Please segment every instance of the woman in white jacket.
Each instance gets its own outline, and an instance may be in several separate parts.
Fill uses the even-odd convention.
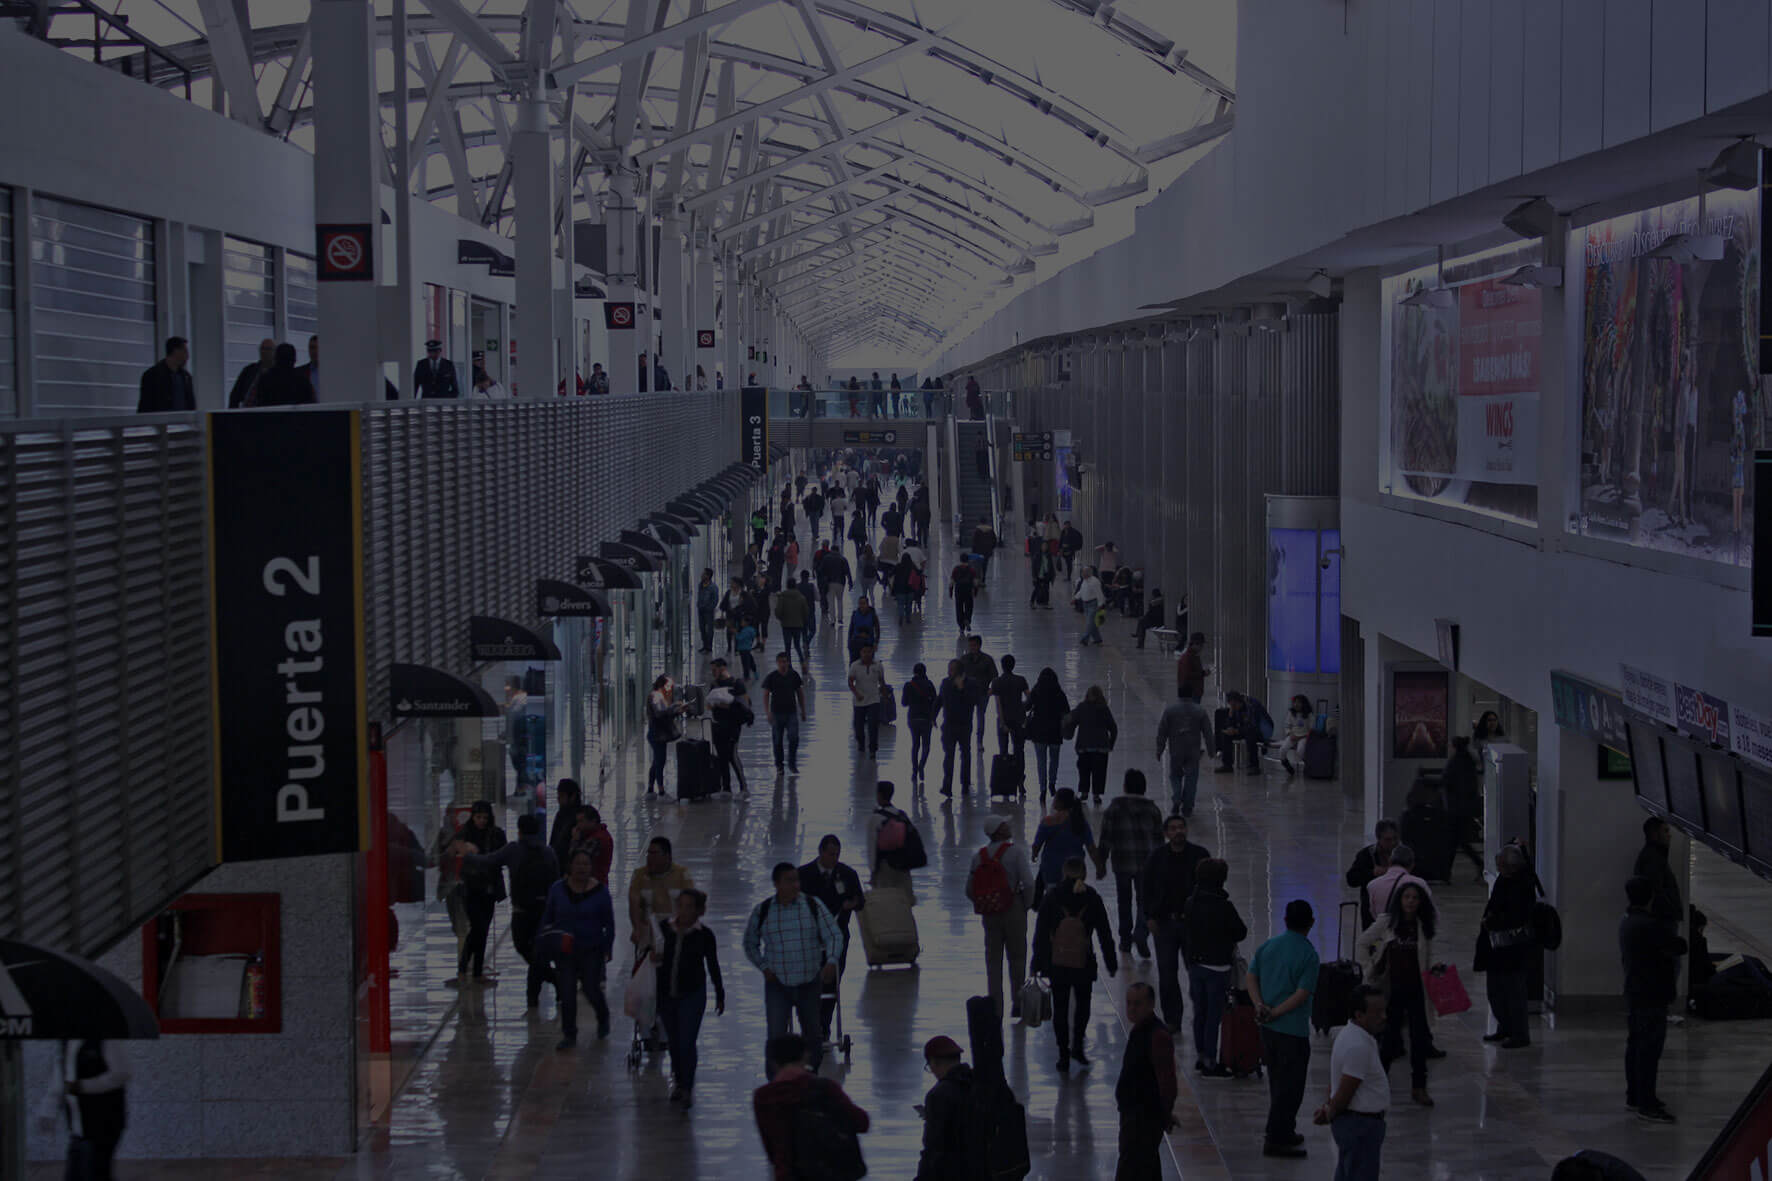
[[[1366,982],[1384,991],[1388,1000],[1386,1028],[1381,1043],[1381,1056],[1386,1067],[1404,1055],[1404,1029],[1408,1032],[1412,1100],[1422,1106],[1435,1105],[1427,1090],[1428,1052],[1431,1046],[1432,1011],[1421,975],[1436,964],[1432,945],[1437,917],[1434,905],[1426,890],[1411,881],[1397,888],[1385,913],[1363,932],[1356,943]]]

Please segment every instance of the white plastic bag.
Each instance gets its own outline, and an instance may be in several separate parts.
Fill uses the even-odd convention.
[[[649,1029],[654,1022],[656,1006],[656,971],[652,962],[652,953],[650,949],[641,953],[630,975],[624,997],[624,1013],[640,1024],[642,1028]]]

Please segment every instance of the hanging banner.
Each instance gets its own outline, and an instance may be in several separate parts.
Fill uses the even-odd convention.
[[[1677,728],[1684,734],[1724,747],[1730,747],[1730,708],[1727,702],[1698,690],[1675,683],[1674,688],[1674,708]]]
[[[741,393],[741,455],[743,463],[760,475],[767,473],[769,463],[768,442],[769,425],[768,421],[767,388],[758,386],[745,386]]]
[[[1731,707],[1730,726],[1731,748],[1735,754],[1762,767],[1772,768],[1772,714],[1749,710],[1735,704]]]
[[[366,782],[360,420],[355,410],[210,415],[209,443],[215,799],[224,862],[358,851],[365,828]]]
[[[550,661],[562,659],[560,652],[550,639],[514,622],[490,616],[472,616],[469,621],[470,658],[477,662],[512,660],[535,661]]]
[[[1633,711],[1671,728],[1675,725],[1674,690],[1671,682],[1648,671],[1621,663],[1620,668],[1624,703]]]
[[[540,579],[537,583],[537,613],[544,617],[575,617],[606,618],[611,615],[609,604],[598,592],[558,580]]]

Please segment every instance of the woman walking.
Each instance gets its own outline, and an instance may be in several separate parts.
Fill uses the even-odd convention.
[[[1053,811],[1040,821],[1031,848],[1032,855],[1038,859],[1035,906],[1040,906],[1046,891],[1061,882],[1065,862],[1074,857],[1094,856],[1096,852],[1094,835],[1076,793],[1067,788],[1057,791],[1053,800]]]
[[[577,995],[581,988],[596,1014],[598,1039],[606,1038],[610,1031],[610,1016],[603,989],[606,966],[613,954],[615,931],[613,907],[607,885],[594,877],[592,855],[582,848],[571,855],[566,877],[552,885],[542,916],[539,938],[555,963],[557,996],[563,1035],[555,1049],[563,1051],[573,1048],[577,1038]]]
[[[1058,1070],[1067,1072],[1072,1062],[1084,1067],[1090,1065],[1082,1044],[1088,1024],[1092,986],[1098,975],[1098,962],[1090,941],[1094,936],[1110,976],[1117,974],[1118,962],[1105,906],[1099,894],[1086,883],[1086,864],[1082,856],[1073,856],[1062,862],[1062,881],[1047,893],[1038,910],[1032,958],[1033,972],[1047,977],[1052,986],[1053,1012],[1052,1026],[1058,1046]]]
[[[1438,916],[1426,889],[1410,881],[1396,890],[1386,911],[1361,936],[1357,944],[1367,983],[1384,991],[1388,996],[1387,1021],[1381,1044],[1381,1058],[1386,1068],[1404,1054],[1404,1033],[1407,1029],[1413,1101],[1422,1106],[1435,1105],[1427,1090],[1427,1064],[1431,1041],[1432,1014],[1425,993],[1422,976],[1435,965],[1432,946]]]
[[[1188,951],[1187,964],[1197,1071],[1210,1078],[1232,1077],[1234,1071],[1218,1057],[1221,1024],[1231,986],[1237,946],[1249,933],[1225,889],[1229,868],[1223,859],[1206,858],[1195,867],[1195,890],[1188,900],[1182,917]]]
[[[1035,748],[1041,806],[1045,805],[1049,791],[1054,794],[1058,789],[1056,783],[1063,740],[1064,719],[1071,713],[1071,705],[1054,669],[1049,666],[1042,669],[1030,693],[1030,706],[1027,727],[1028,738]]]
[[[665,794],[665,768],[669,744],[681,737],[680,716],[687,711],[687,704],[674,701],[674,681],[667,675],[661,675],[655,681],[648,699],[648,723],[647,738],[652,755],[647,781],[647,794]]]
[[[1074,731],[1079,781],[1078,796],[1087,799],[1092,795],[1098,805],[1104,796],[1109,755],[1117,741],[1117,724],[1100,687],[1092,685],[1087,691],[1083,701],[1070,716],[1069,727]]]
[[[458,974],[452,984],[465,985],[471,982],[475,984],[496,984],[496,975],[488,977],[484,969],[486,946],[497,903],[507,897],[502,869],[496,865],[488,866],[465,863],[457,889],[468,923],[468,929],[458,957]],[[468,822],[456,833],[456,838],[472,848],[471,853],[483,855],[495,853],[508,843],[504,830],[493,823],[493,811],[490,802],[482,800],[473,803]]]
[[[692,1107],[692,1093],[698,1061],[697,1041],[707,1004],[707,985],[711,981],[714,991],[716,1016],[724,1013],[725,996],[713,933],[700,922],[707,908],[707,894],[697,889],[685,889],[676,897],[673,916],[663,924],[657,971],[658,1015],[668,1041],[673,1082],[670,1099],[687,1111]]]

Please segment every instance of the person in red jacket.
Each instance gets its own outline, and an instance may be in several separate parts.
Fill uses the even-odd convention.
[[[797,1034],[788,1034],[769,1040],[766,1056],[775,1069],[770,1082],[753,1092],[754,1115],[776,1181],[790,1181],[797,1176],[795,1156],[795,1112],[814,1100],[833,1114],[846,1118],[850,1131],[858,1136],[869,1131],[870,1119],[867,1112],[854,1104],[834,1080],[821,1078],[807,1066],[808,1047],[805,1039]]]

